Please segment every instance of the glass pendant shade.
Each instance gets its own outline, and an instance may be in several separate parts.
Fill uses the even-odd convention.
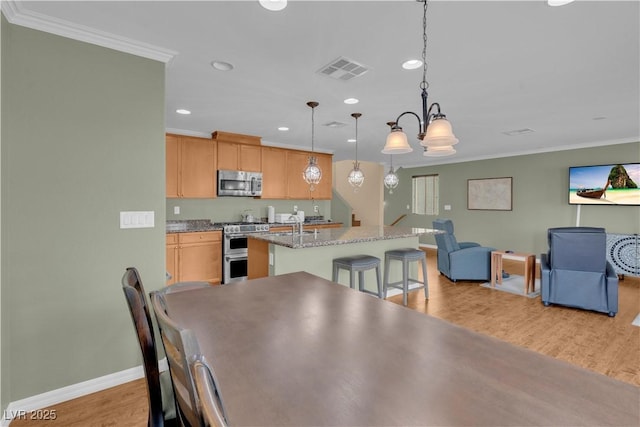
[[[428,157],[443,157],[455,154],[456,150],[451,146],[444,146],[440,147],[426,147],[423,156]]]
[[[352,187],[361,187],[363,183],[365,178],[363,172],[360,170],[358,162],[354,162],[354,166],[353,170],[351,170],[348,176],[348,181]]]
[[[456,145],[459,141],[453,133],[450,122],[444,118],[434,118],[434,120],[428,125],[426,134],[421,144],[426,147],[441,147]]]
[[[399,183],[399,179],[394,170],[393,166],[391,166],[389,172],[385,175],[384,180],[384,186],[391,191],[388,192],[391,194],[393,189],[397,187]]]
[[[302,173],[303,178],[306,183],[310,185],[312,190],[314,189],[314,186],[320,183],[322,176],[322,172],[318,165],[317,166],[317,161],[315,156],[310,156],[308,164]]]
[[[413,151],[412,147],[409,145],[406,134],[400,129],[392,130],[387,137],[385,145],[381,153],[388,154],[401,154],[408,153]]]
[[[316,185],[320,183],[322,176],[322,172],[317,162],[317,158],[313,155],[314,149],[314,130],[315,126],[314,117],[315,108],[320,104],[314,101],[311,101],[306,104],[312,109],[311,120],[311,141],[312,145],[311,150],[312,154],[309,156],[309,160],[308,164],[302,173],[302,176],[305,182],[310,185],[310,190],[313,191]]]

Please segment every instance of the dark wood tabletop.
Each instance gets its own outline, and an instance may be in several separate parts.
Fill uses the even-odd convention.
[[[640,422],[640,388],[498,340],[302,272],[166,295],[168,313],[179,325],[194,330],[204,355],[214,367],[231,425],[250,426],[601,426],[637,426]]]

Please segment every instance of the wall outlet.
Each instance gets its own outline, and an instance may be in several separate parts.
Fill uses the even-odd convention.
[[[295,205],[293,207],[293,212],[296,213],[297,213],[298,209],[298,207],[299,206]]]
[[[409,210],[410,210],[410,205],[406,205],[406,209]]]
[[[451,205],[444,205],[444,210],[447,211],[451,211]]]
[[[314,205],[313,208],[314,212],[317,213],[319,212],[319,208],[318,205]]]
[[[179,215],[180,213],[180,206],[174,206],[173,212],[175,215]]]

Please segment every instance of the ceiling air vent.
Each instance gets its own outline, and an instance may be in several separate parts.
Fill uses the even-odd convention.
[[[522,128],[524,129],[520,129],[502,132],[504,134],[509,136],[513,136],[526,134],[534,132],[535,131],[529,128]]]
[[[347,81],[355,77],[359,77],[367,72],[369,68],[359,63],[343,57],[340,57],[318,70],[318,73],[338,80]]]
[[[340,128],[346,126],[347,126],[347,124],[342,122],[332,121],[321,125],[331,128]]]

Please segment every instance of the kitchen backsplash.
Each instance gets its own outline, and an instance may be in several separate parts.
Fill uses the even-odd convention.
[[[245,197],[222,197],[214,199],[166,199],[166,220],[210,219],[216,222],[241,221],[241,214],[249,210],[255,218],[266,218],[268,206],[274,206],[276,213],[294,213],[294,207],[305,212],[305,217],[321,216],[325,219],[331,219],[331,200],[312,201],[308,200],[264,200]],[[179,207],[180,214],[174,214],[176,207]],[[318,206],[318,212],[314,212],[314,206]]]

